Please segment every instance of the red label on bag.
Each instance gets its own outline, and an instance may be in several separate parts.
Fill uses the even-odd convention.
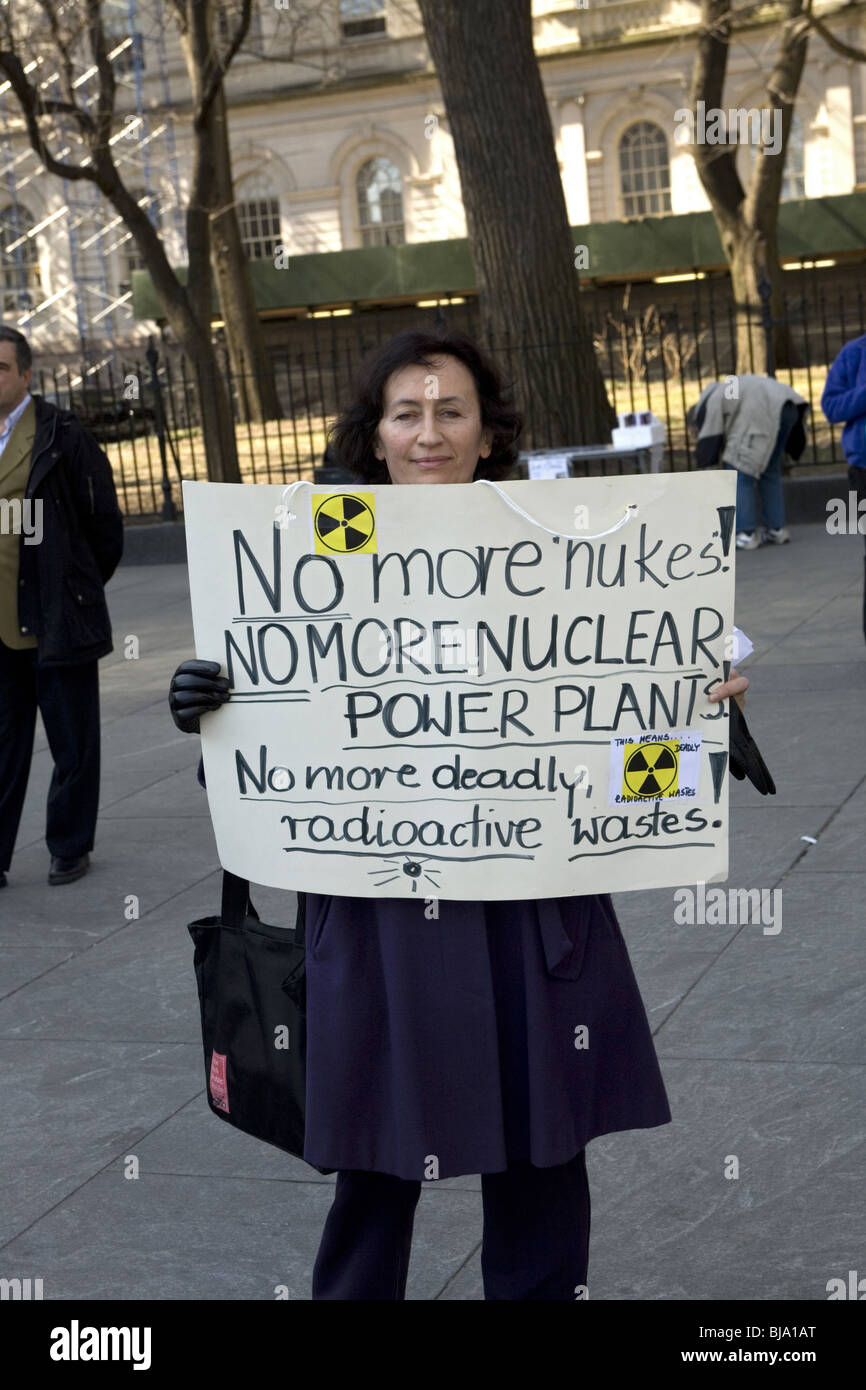
[[[210,1095],[215,1106],[226,1113],[229,1113],[227,1086],[226,1055],[214,1051],[212,1055],[209,1082]]]

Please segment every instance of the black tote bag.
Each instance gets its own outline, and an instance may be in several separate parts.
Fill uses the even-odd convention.
[[[194,962],[200,1006],[208,1103],[212,1112],[225,1122],[292,1155],[304,1159],[306,1013],[304,923],[305,895],[298,893],[298,918],[295,931],[261,923],[249,897],[249,882],[223,870],[221,915],[192,922],[187,926],[195,946]],[[323,1174],[335,1172],[310,1164]]]

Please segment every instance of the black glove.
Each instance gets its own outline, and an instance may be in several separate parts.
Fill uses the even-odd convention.
[[[227,678],[219,675],[219,662],[192,659],[184,662],[177,668],[171,681],[169,693],[169,706],[174,723],[184,733],[200,733],[199,719],[201,715],[224,704],[230,697],[230,687]]]
[[[748,728],[745,718],[733,697],[730,701],[730,742],[729,759],[730,773],[738,780],[743,780],[747,777],[761,794],[775,794],[776,790],[774,781]]]

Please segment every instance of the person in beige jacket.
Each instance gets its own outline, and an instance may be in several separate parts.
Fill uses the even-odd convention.
[[[782,482],[782,458],[783,452],[798,460],[807,445],[803,419],[810,404],[791,387],[772,377],[744,373],[706,384],[696,405],[688,413],[689,425],[697,432],[696,461],[698,469],[722,464],[737,471],[736,548],[752,550],[764,543],[785,544],[790,538],[786,525]],[[763,526],[759,528],[755,492],[760,498]]]

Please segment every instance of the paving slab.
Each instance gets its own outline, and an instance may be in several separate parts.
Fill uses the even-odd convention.
[[[822,829],[816,845],[808,846],[805,854],[795,868],[801,873],[833,873],[846,870],[854,873],[864,868],[864,850],[866,846],[866,782],[862,782],[846,800],[844,804]],[[862,920],[866,921],[866,905],[861,901]]]
[[[4,1123],[0,1132],[0,1168],[5,1176],[0,1191],[0,1247],[34,1222],[110,1162],[127,1153],[143,1135],[203,1089],[201,1046],[40,1040],[36,1041],[0,1041],[0,1070],[3,1076]]]
[[[866,771],[859,731],[866,685],[866,651],[861,628],[862,543],[859,538],[832,538],[820,524],[794,527],[792,545],[737,555],[737,621],[757,646],[743,668],[751,678],[747,718],[780,788],[765,800],[750,785],[731,784],[731,888],[782,890],[782,930],[766,936],[761,922],[676,923],[674,889],[616,894],[615,903],[648,1012],[673,1113],[670,1126],[603,1136],[587,1150],[593,1201],[590,1299],[825,1300],[827,1280],[863,1267],[864,983]],[[44,1278],[46,1298],[273,1299],[278,1285],[293,1299],[309,1299],[312,1266],[335,1180],[221,1122],[207,1108],[188,920],[218,911],[220,877],[205,795],[194,780],[200,740],[178,735],[167,713],[167,686],[174,668],[195,653],[184,565],[123,566],[108,588],[116,648],[100,665],[103,763],[101,810],[91,874],[64,888],[48,887],[43,817],[52,764],[41,725],[10,884],[0,895],[0,1062],[4,1099],[0,1147],[0,1273]],[[470,1173],[424,1186],[418,1206],[408,1299],[480,1300],[481,1178]],[[296,896],[253,884],[252,898],[265,921],[293,926]],[[123,656],[128,634],[138,637],[138,659]],[[124,915],[131,895],[139,897],[139,919]],[[130,1154],[137,1159],[139,1177],[124,1177]]]
[[[262,1181],[335,1184],[335,1176],[322,1174],[301,1160],[242,1132],[211,1113],[203,1089],[190,1102],[148,1133],[137,1145],[135,1151],[143,1176],[219,1178],[246,1178]],[[202,1088],[204,1084],[204,1065],[202,1056]]]
[[[201,1044],[191,938],[179,919],[187,912],[194,921],[193,893],[171,900],[172,922],[160,922],[151,914],[95,944],[89,951],[73,956],[31,982],[30,987],[0,1001],[0,1038],[74,1038],[78,1040]]]
[[[14,946],[6,942],[0,954],[0,999],[4,998],[28,983],[38,979],[57,965],[70,958],[72,954],[72,947],[62,945]]]
[[[866,1153],[860,1114],[864,1069],[810,1064],[790,1065],[669,1059],[661,1060],[674,1118],[668,1126],[605,1136],[589,1146],[587,1162],[593,1211],[587,1291],[590,1300],[826,1300],[827,1280],[862,1267],[862,1174]],[[479,1299],[483,1294],[477,1253],[441,1296],[447,1300]]]
[[[328,1184],[252,1180],[248,1178],[153,1176],[125,1179],[123,1162],[118,1162],[70,1195],[65,1202],[2,1250],[4,1270],[44,1270],[45,1298],[63,1299],[310,1300],[312,1264],[334,1192]],[[406,1299],[434,1300],[465,1262],[480,1239],[482,1218],[479,1194],[451,1189],[447,1197],[422,1191],[417,1209]]]
[[[714,965],[721,947],[659,945],[655,948],[629,949],[629,954],[652,1031],[657,1034],[664,1021]]]
[[[741,928],[683,1002],[667,1016],[656,1036],[656,1043],[666,1056],[828,1061],[852,1065],[866,1056],[866,976],[863,971],[863,893],[866,889],[866,874],[844,876],[843,892],[829,892],[827,875],[789,875],[781,889],[780,915],[770,927],[750,921]],[[694,930],[711,935],[716,928],[705,926]]]
[[[32,885],[40,897],[42,884],[55,896],[48,900],[52,912],[66,914],[80,903],[90,904],[92,910],[100,899],[107,904],[114,900],[116,913],[122,913],[126,895],[156,893],[162,897],[185,888],[189,884],[190,864],[203,866],[197,877],[220,867],[211,824],[197,815],[189,817],[181,833],[175,821],[159,816],[113,818],[109,816],[99,819],[90,870],[86,876],[69,884],[47,887],[48,855],[43,844],[32,844],[16,849],[11,869],[22,892]]]

